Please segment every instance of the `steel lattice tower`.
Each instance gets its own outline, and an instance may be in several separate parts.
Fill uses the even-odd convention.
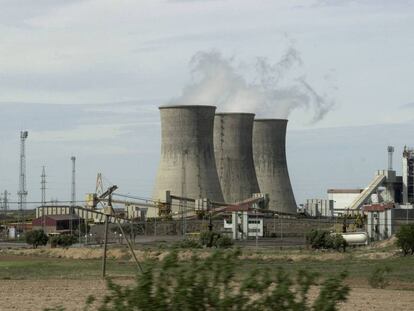
[[[25,142],[28,136],[28,131],[21,131],[20,136],[20,169],[19,182],[18,201],[18,206],[21,213],[22,213],[25,208],[26,210],[26,204],[28,192],[26,188],[26,161],[25,146]]]
[[[41,180],[41,205],[44,206],[46,205],[46,178],[45,167],[44,165],[42,169]]]
[[[72,175],[71,192],[71,206],[75,206],[76,204],[76,157],[74,156],[71,157],[72,165]]]

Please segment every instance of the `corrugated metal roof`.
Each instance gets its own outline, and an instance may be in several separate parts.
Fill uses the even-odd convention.
[[[391,209],[394,208],[394,204],[392,203],[388,203],[386,204],[375,204],[365,205],[363,206],[363,210],[364,212],[375,211],[383,211],[387,209]]]
[[[349,193],[356,194],[362,193],[364,189],[329,189],[328,188],[327,193],[338,193],[345,194]]]
[[[80,219],[80,217],[76,215],[47,215],[44,217],[46,217],[56,220],[76,220]]]

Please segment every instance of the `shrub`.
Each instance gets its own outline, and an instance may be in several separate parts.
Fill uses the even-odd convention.
[[[396,234],[397,240],[397,246],[401,248],[405,257],[408,254],[413,254],[414,252],[414,224],[409,224],[411,225],[402,225],[400,229]]]
[[[381,267],[376,267],[369,277],[368,281],[371,287],[375,288],[379,288],[383,289],[389,285],[389,280],[388,282],[387,277],[391,271],[391,268],[388,266],[379,266]]]
[[[201,245],[202,245],[209,248],[213,247],[220,248],[227,248],[232,247],[233,243],[232,239],[219,233],[212,231],[205,231],[207,232],[202,232],[200,235],[200,241]]]
[[[346,241],[341,234],[331,234],[327,237],[328,241],[327,244],[328,248],[331,248],[336,250],[339,251],[343,250],[344,253],[346,250],[347,245],[348,245]]]
[[[221,249],[228,248],[232,247],[234,243],[232,239],[231,238],[227,236],[222,235],[217,239],[216,243],[216,247]]]
[[[43,230],[32,230],[34,231],[30,231],[26,232],[25,237],[26,243],[30,245],[32,245],[33,248],[37,248],[39,246],[46,245],[48,241],[48,237],[44,232]]]
[[[77,237],[76,237],[72,235],[58,235],[51,238],[51,243],[52,247],[57,247],[57,246],[66,248],[77,242]]]
[[[331,234],[330,232],[323,230],[319,230],[313,229],[307,234],[306,239],[308,244],[314,249],[334,249],[338,251],[342,249],[345,253],[346,249],[347,243],[341,234]]]
[[[330,311],[335,311],[339,302],[346,301],[349,291],[349,287],[343,284],[346,272],[322,281],[319,295],[312,303],[308,301],[308,293],[311,286],[316,285],[316,274],[305,271],[300,271],[296,278],[292,278],[281,269],[272,269],[258,268],[245,276],[240,280],[235,277],[235,270],[238,265],[238,252],[225,252],[218,251],[209,257],[203,259],[193,256],[191,264],[178,265],[177,252],[171,252],[160,264],[154,263],[146,268],[143,273],[137,277],[134,286],[123,286],[107,280],[108,293],[100,303],[98,310],[155,311],[201,310],[199,311],[216,310],[226,311],[237,310],[242,311],[253,310],[268,311],[279,310],[296,311],[300,310],[307,311],[313,310]],[[97,308],[93,297],[89,297],[85,309]]]
[[[185,239],[176,243],[175,243],[173,247],[176,248],[197,249],[202,248],[202,246],[198,241],[190,239]]]

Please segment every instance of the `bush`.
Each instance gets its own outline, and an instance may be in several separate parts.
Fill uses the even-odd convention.
[[[37,248],[38,246],[42,246],[47,244],[48,240],[48,236],[45,234],[43,230],[32,230],[34,231],[30,231],[26,232],[25,237],[26,243],[30,245],[32,245],[33,248]]]
[[[198,241],[190,239],[185,239],[176,243],[175,243],[173,247],[176,248],[194,249],[198,249],[202,248],[202,246]]]
[[[217,239],[216,243],[216,247],[221,249],[228,248],[232,247],[234,244],[233,240],[230,237],[222,235]]]
[[[401,248],[405,257],[408,254],[414,254],[414,224],[409,224],[411,225],[402,225],[400,229],[396,234],[397,240],[397,246]]]
[[[323,230],[319,230],[313,229],[307,234],[306,239],[308,244],[314,249],[334,249],[338,251],[343,250],[344,252],[346,251],[347,243],[341,234],[331,234],[330,232]]]
[[[76,237],[72,235],[58,235],[51,238],[51,243],[52,247],[57,247],[57,246],[66,248],[72,245],[78,241],[77,237]]]
[[[205,231],[200,234],[200,244],[204,246],[210,248],[214,247],[219,248],[227,248],[232,247],[233,243],[232,239],[219,233],[212,231]]]
[[[369,277],[368,280],[369,283],[372,288],[379,288],[383,289],[389,285],[389,281],[387,279],[388,274],[391,272],[391,268],[387,266],[382,266],[376,268]]]
[[[217,252],[205,259],[193,256],[191,264],[178,265],[177,252],[172,252],[159,264],[154,263],[146,268],[143,273],[136,278],[136,283],[130,287],[117,284],[108,279],[107,284],[109,292],[101,302],[96,302],[92,296],[88,298],[86,309],[137,311],[156,311],[201,310],[199,311],[216,310],[226,311],[237,310],[241,311],[254,310],[266,311],[281,310],[293,311],[304,310],[336,311],[338,302],[346,301],[349,291],[349,287],[343,284],[346,272],[322,281],[320,288],[319,296],[312,303],[308,301],[308,293],[311,286],[316,285],[316,274],[305,271],[300,271],[296,278],[292,278],[281,269],[272,269],[258,268],[239,280],[235,276],[235,270],[239,263],[238,258],[239,252]],[[102,304],[98,307],[93,304]]]
[[[328,240],[327,244],[328,248],[331,248],[336,250],[339,251],[343,250],[344,253],[346,250],[347,245],[348,245],[346,241],[341,234],[330,234],[328,238]]]

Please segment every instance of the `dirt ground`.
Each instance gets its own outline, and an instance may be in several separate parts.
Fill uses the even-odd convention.
[[[81,310],[88,295],[94,295],[101,298],[105,292],[105,282],[101,280],[72,280],[52,279],[39,281],[31,280],[1,280],[0,285],[1,301],[0,310],[4,311],[11,310],[42,310],[47,307],[52,307],[61,305],[69,311]],[[414,300],[413,292],[409,290],[373,289],[371,288],[353,287],[348,302],[340,306],[340,310],[344,311],[399,310],[413,310]]]

